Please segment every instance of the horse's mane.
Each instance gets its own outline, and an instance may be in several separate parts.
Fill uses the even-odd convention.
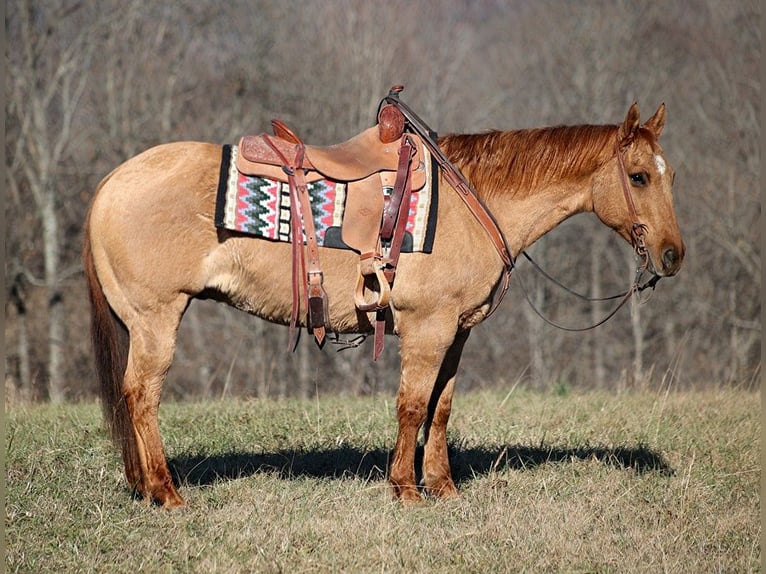
[[[617,126],[611,125],[577,125],[509,131],[494,131],[478,134],[450,134],[439,138],[438,144],[445,154],[465,175],[483,198],[501,193],[509,193],[515,196],[524,195],[541,185],[586,176],[613,155]]]

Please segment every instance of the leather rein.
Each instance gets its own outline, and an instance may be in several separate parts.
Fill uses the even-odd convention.
[[[614,316],[628,301],[635,293],[639,293],[648,288],[654,289],[661,276],[655,274],[648,280],[642,284],[641,279],[644,273],[649,267],[649,259],[648,250],[645,244],[645,236],[648,230],[647,226],[639,221],[628,182],[628,176],[624,162],[623,155],[629,148],[632,142],[622,147],[617,140],[615,146],[615,152],[618,168],[618,175],[631,219],[631,228],[629,233],[632,247],[642,263],[637,268],[633,282],[630,288],[624,292],[606,297],[594,297],[583,295],[565,286],[546,272],[523,250],[522,255],[547,279],[570,294],[585,301],[594,302],[621,299],[616,307],[596,323],[583,327],[571,327],[560,324],[550,319],[543,314],[532,301],[526,288],[519,277],[519,282],[527,302],[535,313],[548,324],[562,330],[572,332],[580,332],[590,330],[602,325]]]

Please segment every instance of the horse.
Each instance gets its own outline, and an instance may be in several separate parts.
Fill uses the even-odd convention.
[[[121,450],[127,482],[137,496],[169,509],[186,506],[171,476],[157,422],[162,386],[172,362],[180,322],[192,299],[212,298],[274,323],[288,324],[291,316],[291,244],[249,237],[214,226],[215,200],[222,155],[221,145],[199,142],[175,142],[155,146],[124,162],[104,178],[93,195],[84,226],[83,261],[91,305],[91,331],[104,415],[116,446]],[[578,125],[441,136],[437,145],[470,182],[498,225],[514,257],[564,220],[578,213],[591,212],[629,243],[635,243],[636,227],[642,229],[641,243],[648,269],[656,277],[674,276],[680,269],[685,251],[675,213],[672,191],[674,171],[658,142],[667,118],[664,104],[642,125],[638,105],[633,103],[622,122],[614,125]],[[408,504],[423,501],[423,493],[442,498],[460,496],[451,475],[446,438],[459,361],[469,334],[492,310],[505,273],[504,265],[480,224],[448,185],[440,186],[436,232],[431,253],[402,253],[390,298],[391,318],[385,332],[400,338],[400,377],[396,407],[398,431],[388,477],[394,498]],[[353,302],[358,255],[349,250],[321,248],[329,330],[341,334],[370,334],[375,314],[358,311]],[[415,454],[421,428],[423,432],[422,485],[416,483]]]

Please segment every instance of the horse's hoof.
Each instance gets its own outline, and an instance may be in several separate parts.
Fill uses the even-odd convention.
[[[164,503],[162,506],[163,509],[169,511],[182,511],[188,508],[188,506],[185,501],[181,500],[182,501],[175,501],[171,503]]]
[[[452,489],[443,489],[432,494],[436,497],[441,500],[453,500],[461,498],[461,494],[457,489],[453,487]]]
[[[449,481],[443,481],[440,485],[432,487],[427,487],[427,490],[431,496],[443,500],[460,498],[460,493],[452,481],[448,480]]]
[[[408,507],[412,507],[419,506],[424,504],[424,499],[420,493],[416,488],[406,489],[402,489],[396,497],[403,506]]]
[[[187,508],[187,504],[183,498],[179,494],[175,493],[170,493],[164,500],[160,501],[163,509],[168,510],[177,510]]]
[[[401,505],[405,508],[418,508],[424,506],[426,503],[425,499],[419,495],[417,497],[411,498],[404,498],[400,499]]]

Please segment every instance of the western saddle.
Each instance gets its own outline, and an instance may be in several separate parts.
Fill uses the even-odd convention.
[[[374,360],[382,353],[386,317],[405,230],[412,191],[421,189],[425,184],[424,144],[435,157],[443,173],[487,232],[504,261],[507,273],[500,299],[507,289],[512,260],[501,232],[466,180],[443,155],[434,141],[435,134],[406,106],[398,98],[403,86],[394,86],[381,103],[375,125],[343,143],[329,146],[306,145],[289,127],[279,120],[272,120],[273,135],[264,134],[241,137],[236,167],[244,174],[261,176],[287,183],[290,191],[292,262],[292,313],[290,327],[290,349],[297,345],[297,329],[301,292],[307,313],[307,325],[319,345],[323,344],[328,326],[328,307],[307,183],[327,179],[347,184],[346,204],[341,229],[342,241],[360,254],[354,303],[361,312],[376,312],[374,328]]]

